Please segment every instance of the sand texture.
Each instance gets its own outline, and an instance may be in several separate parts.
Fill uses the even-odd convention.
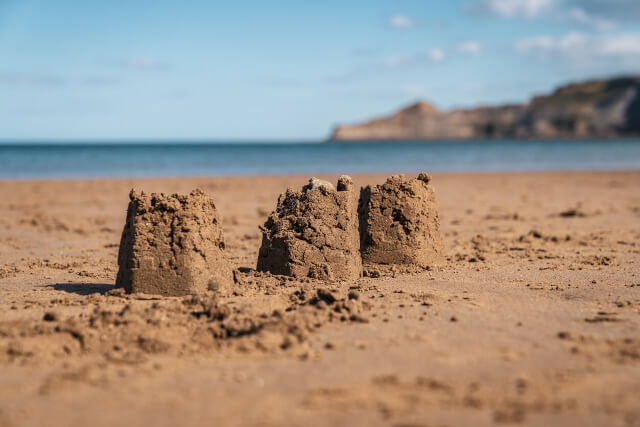
[[[296,203],[302,189],[309,177],[148,179],[0,182],[0,426],[111,426],[296,425],[429,426],[491,425],[640,426],[640,172],[575,173],[479,174],[435,174],[428,184],[436,190],[444,263],[432,269],[416,263],[397,265],[364,265],[364,274],[341,280],[309,272],[280,275],[255,269],[264,234],[258,227],[296,217],[304,230],[318,218],[297,208],[287,212],[277,201],[280,194]],[[159,296],[127,293],[115,287],[123,225],[134,227],[123,238],[145,230],[127,211],[131,187],[139,192],[189,195],[196,187],[215,200],[215,210],[204,209],[204,197],[188,221],[175,210],[150,209],[146,214],[163,232],[180,223],[178,248],[165,242],[167,234],[149,236],[144,245],[124,252],[135,256],[168,245],[177,250],[174,266],[200,262],[189,249],[202,244],[189,222],[204,218],[221,220],[220,239],[205,244],[219,249],[224,232],[224,256],[233,270],[234,293],[206,290],[198,295]],[[304,194],[322,199],[333,193],[357,194],[362,186],[385,183],[387,176],[353,176],[353,184],[337,185],[338,176],[319,177],[335,185],[335,190],[317,182]],[[308,236],[309,241],[333,235],[335,223],[354,224],[351,216],[313,225],[323,232]],[[269,238],[277,234],[275,227],[265,226]],[[160,205],[182,200],[165,196]],[[199,287],[210,280],[190,278]]]

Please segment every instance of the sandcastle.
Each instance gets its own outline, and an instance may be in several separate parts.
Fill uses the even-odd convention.
[[[202,293],[212,289],[221,293],[230,293],[234,282],[232,269],[224,254],[225,246],[220,219],[217,212],[214,201],[200,190],[194,190],[189,195],[139,194],[131,190],[126,222],[122,235],[118,257],[119,270],[117,276],[116,286],[124,288],[128,292],[135,292],[176,296]]]
[[[367,186],[361,189],[358,211],[360,226],[361,255],[364,264],[408,264],[429,267],[440,265],[444,262],[444,253],[434,189],[430,184],[431,176],[422,172],[417,178],[407,180],[404,175],[396,175],[389,177],[383,185]]]
[[[343,175],[339,179],[335,190],[331,183],[314,178],[298,192],[290,188],[279,197],[276,210],[269,217],[262,228],[263,237],[257,263],[257,270],[297,277],[308,277],[338,281],[358,279],[362,273],[362,263],[359,252],[357,202],[351,178]]]
[[[335,187],[329,182],[313,178],[299,191],[289,188],[278,198],[277,207],[261,228],[263,236],[257,262],[257,270],[300,278],[308,277],[323,280],[347,281],[361,278],[363,264],[398,264],[415,265],[426,268],[444,264],[444,256],[435,193],[428,174],[422,173],[415,179],[405,179],[404,175],[390,176],[384,184],[362,188],[357,203],[352,179],[343,174]],[[224,239],[220,220],[213,200],[198,189],[187,195],[139,194],[132,190],[118,256],[119,269],[116,284],[127,291],[174,296],[203,293],[211,289],[220,295],[233,292],[234,280],[233,270],[224,253]]]

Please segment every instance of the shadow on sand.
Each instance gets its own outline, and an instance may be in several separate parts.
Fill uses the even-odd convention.
[[[95,283],[55,283],[57,284],[47,285],[44,287],[50,287],[57,291],[61,291],[69,293],[74,293],[80,295],[87,295],[99,293],[100,294],[104,294],[109,291],[115,288],[115,284]]]

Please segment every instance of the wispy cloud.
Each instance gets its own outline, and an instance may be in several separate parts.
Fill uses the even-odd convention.
[[[592,69],[611,69],[616,72],[619,67],[640,67],[640,33],[602,34],[593,36],[578,32],[571,32],[561,37],[545,36],[539,36],[520,40],[515,45],[515,50],[520,53],[531,54],[541,60],[551,60],[555,62],[588,67]]]
[[[557,37],[543,35],[519,40],[515,45],[515,49],[520,52],[531,52],[546,56],[558,53],[571,53],[571,50],[584,45],[589,37],[581,33],[572,32],[562,37]]]
[[[436,62],[440,62],[444,60],[445,58],[445,51],[439,48],[432,48],[427,54],[427,56],[431,61]]]
[[[420,62],[421,56],[417,55],[410,56],[392,55],[393,56],[388,56],[382,60],[380,65],[384,68],[398,68],[416,64],[416,63]]]
[[[478,42],[476,41],[470,40],[461,43],[458,45],[457,50],[462,53],[467,54],[475,54],[479,53],[482,49],[482,45]]]
[[[499,16],[509,18],[525,18],[530,19],[535,18],[551,9],[553,5],[553,0],[481,0],[471,4],[468,8],[469,11],[479,14]]]
[[[133,56],[135,57],[130,57],[122,61],[122,65],[127,68],[134,70],[149,71],[161,71],[169,69],[169,64],[156,58],[149,56]]]
[[[406,29],[415,27],[417,25],[417,21],[413,18],[406,15],[400,14],[393,14],[388,19],[388,25],[394,28],[401,29]]]
[[[376,55],[379,53],[380,49],[376,47],[360,47],[358,48],[354,48],[351,53],[355,57],[364,57],[362,58],[371,57]]]
[[[27,73],[15,72],[0,72],[0,86],[34,88],[51,87],[60,86],[64,83],[62,79],[56,77],[37,75]]]
[[[446,55],[445,51],[440,48],[432,48],[424,52],[413,55],[401,55],[389,56],[383,59],[380,64],[382,68],[390,69],[407,67],[425,63],[436,63],[441,62],[445,59]]]
[[[640,19],[640,1],[636,0],[564,0],[567,9],[571,9],[576,8],[582,10],[590,16],[614,22],[621,21],[636,21]]]
[[[83,84],[94,87],[109,87],[117,85],[120,83],[120,80],[110,76],[90,76],[83,79]]]
[[[82,78],[75,78],[63,79],[59,77],[49,76],[20,72],[0,72],[0,87],[31,88],[52,88],[64,86],[66,88],[83,86],[92,87],[109,87],[121,83],[119,80],[111,76],[100,76],[93,75]]]
[[[544,17],[576,24],[602,31],[609,30],[617,26],[619,20],[624,20],[626,11],[633,15],[640,17],[640,1],[636,0],[474,0],[474,2],[467,5],[466,10],[475,14],[487,16],[495,16],[506,18],[534,19]]]
[[[605,31],[613,28],[617,25],[616,21],[604,18],[590,13],[581,8],[576,7],[572,9],[566,13],[567,20],[592,27],[600,31]]]
[[[428,88],[424,84],[418,83],[407,83],[400,86],[400,92],[405,96],[413,98],[419,98],[424,97],[429,94]]]

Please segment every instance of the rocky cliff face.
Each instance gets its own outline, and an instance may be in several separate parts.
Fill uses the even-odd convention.
[[[440,111],[430,104],[421,102],[403,109],[389,117],[375,119],[362,124],[338,126],[331,135],[332,140],[387,139],[453,139],[476,138],[562,138],[585,137],[616,137],[640,135],[640,76],[577,83],[561,87],[549,95],[535,97],[528,104],[453,110],[448,112]]]

